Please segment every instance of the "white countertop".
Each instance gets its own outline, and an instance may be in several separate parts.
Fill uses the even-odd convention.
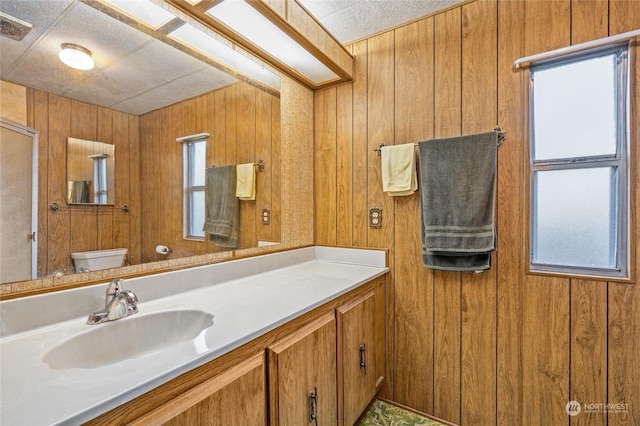
[[[0,302],[0,315],[3,336],[0,340],[0,422],[3,426],[67,424],[79,424],[112,409],[285,323],[387,272],[384,250],[364,250],[321,247],[311,247],[128,280],[123,287],[135,291],[140,300],[138,314],[118,321],[126,321],[141,315],[175,309],[197,309],[215,314],[215,322],[195,339],[166,348],[159,352],[98,368],[57,370],[50,369],[41,359],[43,354],[64,339],[93,327],[109,327],[109,323],[93,326],[86,325],[87,314],[100,309],[103,303],[105,284],[100,285]]]

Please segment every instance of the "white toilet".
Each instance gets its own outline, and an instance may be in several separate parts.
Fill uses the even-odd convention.
[[[80,252],[71,253],[75,266],[76,272],[92,271],[123,266],[128,249],[126,248],[120,248],[116,249],[112,249]]]

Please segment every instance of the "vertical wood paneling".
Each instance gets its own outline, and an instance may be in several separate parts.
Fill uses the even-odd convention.
[[[523,347],[528,349],[523,352],[523,382],[528,384],[523,390],[523,422],[532,424],[541,420],[548,424],[566,424],[569,420],[564,406],[569,400],[569,281],[565,279],[530,276],[525,279],[525,299],[523,329]],[[525,2],[525,54],[536,53],[570,45],[570,1],[557,1]],[[522,232],[528,232],[525,227]]]
[[[608,9],[609,7],[608,0],[572,0],[571,5],[571,44],[577,44],[591,40],[608,36]]]
[[[337,196],[336,179],[337,168],[336,161],[336,87],[317,92],[314,97],[315,123],[315,152],[314,165],[323,173],[316,173],[314,186],[316,203],[315,216],[316,230],[315,228],[316,242],[320,244],[336,244],[336,200]]]
[[[67,211],[61,210],[54,212],[48,209],[46,210],[47,218],[48,273],[70,269],[71,237],[70,239],[71,227],[70,217]],[[50,165],[66,165],[66,143],[69,133],[71,100],[49,93],[48,111],[49,119],[48,126],[49,140],[47,157]],[[61,206],[66,206],[66,167],[48,167],[48,203],[56,202]]]
[[[392,274],[389,281],[396,297],[386,301],[395,314],[387,323],[394,370],[392,392],[394,400],[462,425],[589,424],[638,424],[637,412],[568,416],[564,408],[570,398],[583,402],[640,404],[639,363],[629,342],[638,341],[637,286],[536,276],[526,273],[528,220],[525,216],[528,179],[527,154],[527,73],[511,70],[514,59],[640,27],[640,11],[635,0],[600,0],[486,1],[478,0],[383,34],[383,39],[394,39],[393,68],[380,65],[381,35],[365,39],[349,47],[356,57],[356,78],[352,84],[353,150],[353,244],[374,247],[385,238],[372,240],[375,233],[366,229],[366,208],[374,204],[379,190],[378,159],[371,154],[373,139],[393,131],[395,144],[421,139],[423,130],[433,127],[423,138],[443,137],[487,131],[497,124],[507,131],[507,140],[498,151],[498,248],[491,271],[478,275],[426,271],[418,264],[420,242],[403,234],[419,226],[419,206],[409,197],[391,200],[395,233],[389,244]],[[393,122],[378,115],[387,98],[385,81],[393,77]],[[432,19],[433,40],[416,28]],[[337,122],[350,112],[346,100],[344,109],[337,108]],[[338,187],[347,186],[349,177],[338,174]],[[637,206],[639,182],[633,182],[632,189]],[[639,125],[640,115],[632,114],[634,133]],[[422,63],[420,76],[413,75],[416,63]],[[424,84],[431,80],[434,90],[430,94]],[[427,103],[432,109],[418,118]],[[343,213],[336,211],[339,228]],[[636,223],[635,208],[630,221]],[[634,142],[632,156],[639,150]],[[633,106],[640,93],[634,93]],[[362,140],[370,141],[365,149]]]
[[[141,226],[142,216],[141,185],[141,166],[140,131],[141,127],[139,117],[128,115],[129,129],[129,136],[128,140],[130,157],[129,168],[129,196],[126,203],[130,209],[128,213],[124,212],[122,214],[129,216],[130,229],[129,234],[130,238],[129,243],[126,247],[129,248],[128,258],[130,264],[136,264],[141,262],[142,254],[142,230]]]
[[[604,403],[607,399],[607,283],[601,282],[577,280],[571,280],[571,355],[570,378],[571,387],[570,400],[586,403]],[[606,425],[606,413],[590,413],[586,411],[570,418],[570,425]]]
[[[571,0],[542,0],[540,1],[525,1],[526,19],[524,28],[525,34],[525,56],[543,52],[563,47],[570,45],[570,28],[571,24],[570,17]]]
[[[396,382],[394,400],[400,403],[425,412],[433,412],[433,322],[433,272],[424,268],[421,262],[422,245],[419,209],[420,205],[419,192],[411,196],[394,198],[396,211],[395,217],[396,243],[395,269],[396,273],[395,292],[395,378]],[[433,98],[434,94],[433,55],[433,18],[429,18],[395,30],[395,102],[396,144],[410,143],[433,138]]]
[[[461,333],[461,273],[434,271],[434,367],[433,371],[434,389],[434,415],[445,420],[455,423],[460,423],[460,377],[461,349],[460,345]],[[461,10],[457,8],[435,16],[435,65],[434,72],[436,89],[434,99],[434,137],[456,136],[461,132]]]
[[[337,215],[336,244],[346,246],[351,245],[353,240],[353,187],[354,160],[353,145],[353,91],[351,83],[336,87],[336,129],[337,151]]]
[[[494,424],[496,420],[496,342],[496,267],[480,274],[462,273],[461,384],[461,424]],[[462,6],[462,134],[482,133],[493,129],[497,121],[497,11],[495,2],[485,1],[478,1]],[[495,266],[495,254],[491,260]]]
[[[634,30],[640,28],[640,15],[638,1],[636,0],[609,0],[609,14],[610,18],[609,35],[614,35]]]
[[[244,84],[238,86],[237,128],[236,132],[238,136],[237,142],[244,148],[237,150],[237,164],[253,163],[259,161],[256,157],[256,108],[255,89],[251,86]],[[240,247],[242,248],[253,247],[257,245],[256,232],[256,200],[249,201],[241,200],[240,205]]]
[[[387,32],[372,38],[368,40],[368,108],[368,155],[369,159],[368,172],[368,207],[381,207],[383,217],[383,226],[377,229],[369,228],[367,242],[369,247],[390,247],[392,242],[394,213],[392,199],[382,192],[380,162],[374,150],[382,143],[389,145],[394,143],[394,32]]]
[[[271,99],[271,114],[272,120],[271,127],[272,131],[271,138],[271,149],[272,155],[270,165],[270,169],[272,178],[271,211],[272,215],[270,228],[271,234],[269,241],[282,241],[281,236],[282,202],[282,182],[281,161],[281,114],[280,99],[273,97]]]
[[[115,195],[116,209],[112,212],[113,222],[113,231],[112,246],[103,248],[123,247],[128,248],[129,252],[127,256],[130,263],[135,255],[131,246],[131,215],[120,208],[124,205],[128,205],[131,209],[130,191],[132,190],[131,185],[131,144],[129,138],[130,133],[129,124],[129,115],[114,110],[111,121],[113,132],[112,141],[117,160],[115,164]]]
[[[273,241],[271,231],[271,225],[265,225],[261,224],[262,209],[267,208],[271,209],[272,203],[272,174],[274,167],[272,156],[272,124],[271,97],[267,94],[260,91],[256,91],[256,133],[255,146],[256,152],[254,161],[257,162],[261,159],[265,162],[265,169],[261,172],[257,171],[256,194],[255,211],[253,220],[257,227],[256,232],[256,240]]]
[[[353,245],[362,247],[366,246],[367,240],[368,218],[368,199],[367,195],[368,177],[367,173],[369,157],[367,116],[368,116],[368,42],[365,40],[352,45],[352,53],[355,58],[353,92],[353,147],[354,162],[353,185]]]
[[[497,256],[498,280],[497,339],[497,424],[505,426],[523,424],[522,375],[522,331],[524,295],[523,282],[525,238],[522,231],[525,225],[523,192],[527,181],[523,174],[525,120],[523,107],[526,87],[525,73],[515,73],[512,69],[513,60],[524,55],[524,31],[508,31],[498,30],[498,123],[507,132],[507,141],[500,146],[498,153],[497,222],[499,252]],[[523,1],[501,0],[498,4],[498,28],[523,28],[525,24]]]
[[[394,110],[394,51],[394,32],[387,32],[371,38],[367,43],[367,156],[368,160],[367,169],[367,210],[363,219],[368,222],[368,208],[377,207],[382,208],[382,228],[367,228],[367,246],[389,248],[389,266],[391,270],[387,276],[386,296],[387,302],[386,320],[389,325],[394,325],[394,317],[395,277],[393,272],[395,257],[393,247],[395,211],[393,201],[390,197],[382,192],[380,160],[374,151],[381,143],[394,144],[395,119]],[[390,357],[393,352],[394,336],[390,335],[387,341],[387,353]],[[387,387],[383,392],[384,396],[390,395],[391,388]],[[389,374],[391,385],[395,379]]]
[[[631,56],[631,84],[632,90],[631,109],[631,156],[633,163],[629,167],[637,173],[631,183],[631,211],[630,224],[635,224],[635,233],[630,239],[635,250],[630,253],[631,257],[635,256],[636,278],[635,285],[608,283],[608,343],[607,347],[608,361],[608,387],[607,402],[611,404],[629,404],[624,412],[610,412],[607,417],[609,426],[640,424],[640,359],[637,347],[640,340],[640,269],[640,251],[639,247],[640,235],[640,176],[638,172],[640,168],[640,115],[637,110],[640,106],[640,61],[638,43],[636,43]],[[610,0],[610,34],[616,34],[640,28],[640,9],[638,2]]]

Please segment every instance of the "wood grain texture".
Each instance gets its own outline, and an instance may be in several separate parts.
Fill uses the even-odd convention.
[[[233,367],[198,385],[177,397],[173,400],[158,407],[130,424],[138,426],[156,424],[162,424],[168,426],[188,426],[198,424],[214,426],[223,426],[266,425],[266,409],[265,405],[266,395],[264,354],[261,353]]]
[[[364,247],[367,243],[368,215],[368,193],[367,189],[369,180],[367,173],[369,160],[368,127],[368,41],[363,41],[352,45],[352,53],[355,57],[355,80],[353,84],[353,146],[354,158],[353,191],[354,195],[353,204],[353,245]]]
[[[378,362],[382,361],[384,354],[377,352],[376,337],[376,323],[380,323],[376,316],[376,295],[373,290],[357,298],[348,302],[336,309],[336,315],[338,334],[338,376],[342,381],[338,387],[338,406],[339,424],[354,425],[375,395],[377,390],[376,385],[379,378],[376,374]],[[379,316],[383,317],[385,312],[381,312]]]
[[[318,424],[337,425],[336,364],[336,329],[334,312],[330,312],[267,348],[270,392],[277,394],[277,404],[270,406],[270,424],[277,426],[305,424],[309,421],[308,394],[314,392],[317,396],[317,410]]]
[[[480,274],[470,273],[462,273],[461,383],[461,424],[494,424],[496,420],[496,339],[497,320],[496,315],[497,269],[493,268]],[[492,130],[497,121],[497,2],[478,1],[462,6],[462,85],[461,98],[462,134],[483,133]],[[490,262],[495,265],[496,257],[494,253]]]
[[[582,403],[605,402],[607,397],[607,283],[603,282],[576,280],[571,280],[571,305],[570,380],[571,385],[570,400],[578,401]],[[606,413],[585,412],[570,418],[570,425],[606,425]]]
[[[608,23],[609,25],[608,12],[609,4],[608,0],[571,0],[571,44],[577,44],[591,40],[608,36]]]
[[[395,313],[394,317],[395,351],[395,400],[401,403],[425,412],[433,410],[433,324],[430,320],[433,316],[433,271],[425,269],[420,261],[422,250],[419,208],[420,204],[419,194],[394,198],[396,243],[395,262]],[[411,143],[431,138],[433,134],[433,116],[434,81],[433,68],[434,53],[433,17],[401,28],[395,31],[395,100],[396,144]]]
[[[350,246],[353,241],[353,225],[354,219],[353,207],[354,199],[353,186],[354,175],[353,114],[353,85],[345,84],[336,87],[336,113],[337,177],[337,214],[336,245]]]
[[[461,373],[461,273],[452,272],[434,271],[434,335],[433,346],[434,356],[433,380],[434,405],[433,412],[435,416],[454,423],[460,423],[461,407],[460,395]],[[434,17],[435,32],[434,69],[436,91],[434,101],[434,137],[456,136],[460,134],[462,125],[461,116],[461,98],[462,94],[461,79],[462,56],[461,47],[461,9],[454,9]]]
[[[32,114],[30,125],[39,130],[39,210],[38,275],[43,276],[59,272],[70,272],[74,270],[70,252],[120,247],[127,247],[129,251],[128,257],[132,263],[139,260],[138,250],[140,237],[138,216],[133,220],[112,206],[67,206],[66,201],[67,159],[67,138],[76,136],[84,139],[97,140],[115,145],[119,158],[116,164],[117,183],[115,198],[116,205],[129,204],[132,208],[139,200],[139,163],[132,167],[131,162],[138,162],[140,157],[137,142],[140,133],[138,117],[40,91],[33,90],[29,101]],[[49,204],[55,201],[61,208],[56,212],[49,211]]]
[[[323,172],[316,174],[314,183],[315,191],[315,220],[316,226],[315,233],[318,244],[335,244],[337,229],[337,208],[336,204],[338,195],[336,184],[337,177],[336,116],[336,87],[317,92],[314,96],[315,126],[315,142],[316,146],[314,160],[314,166]]]
[[[524,104],[526,86],[525,73],[513,73],[511,58],[521,57],[524,52],[524,35],[522,31],[506,31],[498,30],[498,39],[498,124],[508,131],[508,142],[503,143],[498,150],[497,223],[498,235],[497,276],[497,402],[497,425],[523,424],[522,414],[524,402],[522,398],[522,354],[524,350],[522,342],[523,305],[524,301],[525,239],[522,232],[526,219],[523,214],[525,201],[522,195],[527,181],[523,161],[525,149],[524,136],[525,131]],[[498,4],[498,28],[512,27],[521,28],[525,25],[523,1],[500,0]]]
[[[636,280],[634,285],[608,283],[608,338],[607,351],[608,361],[607,402],[629,404],[627,412],[609,412],[607,418],[609,426],[640,424],[640,360],[636,343],[640,341],[640,251],[638,242],[640,238],[640,173],[640,145],[638,136],[640,135],[640,116],[637,112],[640,105],[640,60],[637,41],[630,56],[632,97],[631,102],[632,113],[631,118],[631,162],[630,169],[636,173],[631,179],[631,214],[630,223],[635,225],[635,229],[631,229],[632,250],[630,255],[635,267],[635,276]],[[615,34],[640,28],[640,6],[635,2],[612,0],[610,4],[610,34]]]
[[[268,179],[271,171],[280,169],[280,151],[273,152],[272,131],[274,111],[278,111],[275,116],[279,118],[279,104],[268,95],[247,84],[237,84],[140,116],[140,144],[142,152],[148,153],[141,158],[141,201],[144,208],[142,214],[145,218],[143,235],[154,235],[154,239],[146,239],[142,252],[143,261],[158,261],[166,259],[155,252],[156,244],[165,244],[173,249],[172,257],[181,257],[197,254],[211,253],[228,250],[206,241],[187,240],[183,238],[183,170],[182,147],[175,138],[200,133],[210,133],[207,143],[207,167],[259,162],[258,153],[265,153],[265,174],[257,173],[257,201],[240,201],[240,212],[241,229],[240,238],[240,248],[255,247],[259,238],[258,231],[262,231],[260,202],[273,206],[280,203],[280,190],[273,196],[274,185],[264,186],[264,179]],[[279,240],[279,234],[268,233],[268,241]]]

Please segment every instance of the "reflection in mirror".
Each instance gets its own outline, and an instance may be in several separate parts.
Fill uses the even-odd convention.
[[[67,204],[89,204],[110,205],[114,204],[115,190],[115,149],[114,145],[96,141],[92,141],[69,137],[67,141]]]
[[[0,36],[2,81],[26,87],[26,96],[16,101],[29,113],[25,123],[39,131],[37,277],[50,277],[74,273],[71,253],[127,247],[126,266],[181,258],[226,251],[208,241],[194,241],[183,238],[182,160],[177,137],[204,132],[212,134],[206,152],[206,165],[240,164],[264,159],[267,167],[257,180],[256,201],[241,201],[240,223],[241,249],[280,241],[280,116],[279,79],[270,66],[251,59],[261,73],[269,72],[269,79],[256,82],[253,71],[216,64],[214,52],[177,39],[176,30],[188,24],[214,38],[222,38],[179,12],[162,26],[153,28],[99,0],[59,0],[43,3],[26,0],[2,0],[0,11],[32,24],[31,30],[19,41]],[[79,44],[92,51],[95,67],[88,71],[71,70],[58,60],[59,45],[69,42]],[[68,138],[103,142],[113,148],[113,152],[99,151],[83,154],[82,174],[66,168],[72,149],[67,143]],[[250,56],[227,40],[226,45],[246,59]],[[262,209],[271,211],[271,223],[262,224]],[[157,245],[170,247],[170,254],[156,252]]]

